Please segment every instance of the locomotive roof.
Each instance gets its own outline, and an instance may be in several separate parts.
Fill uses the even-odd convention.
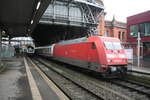
[[[57,43],[57,44],[64,45],[68,44],[81,43],[87,41],[87,37],[81,37],[83,38],[79,38],[71,40],[62,41]]]

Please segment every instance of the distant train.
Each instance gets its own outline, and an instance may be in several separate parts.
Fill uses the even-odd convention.
[[[34,55],[35,51],[35,48],[32,46],[28,46],[26,50],[27,55],[31,56]]]
[[[50,57],[53,59],[66,63],[77,66],[81,68],[87,69],[92,71],[97,72],[106,77],[113,76],[118,76],[124,75],[127,71],[127,65],[128,63],[126,55],[124,50],[121,45],[120,40],[117,38],[106,37],[98,36],[90,36],[89,38],[85,37],[77,39],[64,41],[48,46],[41,47],[37,47],[35,50],[38,55],[47,56],[45,57]]]

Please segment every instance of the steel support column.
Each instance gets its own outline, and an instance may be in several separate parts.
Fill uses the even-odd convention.
[[[10,35],[8,39],[10,39],[8,41],[10,47],[11,44],[11,37]]]
[[[2,37],[1,26],[0,28],[0,67],[4,65],[3,64],[1,60],[2,48]]]
[[[1,34],[2,36],[1,31],[1,27],[0,29],[0,44],[1,46],[2,37]]]

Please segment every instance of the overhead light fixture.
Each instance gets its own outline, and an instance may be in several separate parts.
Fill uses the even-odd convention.
[[[28,29],[28,33],[29,32],[32,30]]]
[[[33,24],[33,20],[31,20],[31,24]]]
[[[7,32],[3,30],[1,33],[3,34],[1,35],[5,35],[6,33]]]
[[[36,10],[38,10],[41,4],[40,0],[37,5]]]

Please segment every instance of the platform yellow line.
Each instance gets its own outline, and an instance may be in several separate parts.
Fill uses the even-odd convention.
[[[35,68],[40,74],[48,85],[56,94],[59,98],[61,100],[70,100],[57,86],[50,80],[49,79],[36,65],[30,60],[33,65]]]
[[[27,74],[30,87],[32,95],[33,100],[43,100],[40,93],[35,81],[33,77],[29,67],[26,59],[24,57],[24,61]]]

